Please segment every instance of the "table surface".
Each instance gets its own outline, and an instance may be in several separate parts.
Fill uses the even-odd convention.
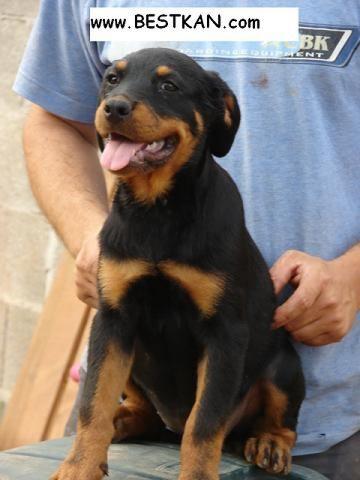
[[[178,445],[154,443],[139,442],[137,443],[125,443],[111,446],[109,452],[109,475],[109,480],[176,480],[179,470],[179,449]],[[0,453],[0,480],[47,480],[55,470],[70,448],[73,438],[69,437],[56,440],[48,441],[5,451]],[[327,480],[324,476],[306,468],[294,465],[291,473],[287,477],[269,474],[249,465],[243,460],[231,455],[223,454],[220,470],[221,480],[277,480],[281,479],[296,480]]]

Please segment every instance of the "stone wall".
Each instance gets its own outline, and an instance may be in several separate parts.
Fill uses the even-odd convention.
[[[11,89],[38,7],[39,0],[0,0],[0,150],[0,377],[0,404],[6,405],[27,348],[49,284],[54,270],[59,251],[59,244],[54,234],[39,210],[33,198],[27,179],[21,143],[22,127],[27,108],[26,102],[17,96]]]

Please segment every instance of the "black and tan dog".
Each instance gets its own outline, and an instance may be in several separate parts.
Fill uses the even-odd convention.
[[[101,253],[99,275],[100,308],[93,324],[90,341],[87,376],[76,440],[70,453],[53,478],[60,480],[97,480],[107,473],[107,450],[112,439],[157,435],[164,426],[182,434],[180,480],[215,480],[225,437],[247,435],[243,453],[247,460],[270,472],[285,473],[289,471],[299,408],[304,395],[303,377],[299,360],[284,332],[271,330],[275,299],[267,266],[245,227],[241,197],[232,179],[213,159],[212,154],[221,157],[229,151],[240,121],[240,113],[236,97],[216,73],[205,71],[189,57],[168,49],[144,49],[116,62],[105,73],[96,120],[97,131],[107,142],[102,159],[103,165],[117,173],[119,181],[111,212],[101,232]],[[126,400],[119,406],[118,399],[123,392]]]

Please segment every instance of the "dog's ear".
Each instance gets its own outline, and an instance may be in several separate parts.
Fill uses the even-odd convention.
[[[209,81],[209,89],[211,97],[211,103],[214,107],[215,111],[215,115],[211,123],[208,135],[208,143],[212,154],[218,157],[222,157],[227,154],[231,147],[240,123],[240,109],[236,97],[228,85],[220,77],[216,72],[208,71],[207,73]]]

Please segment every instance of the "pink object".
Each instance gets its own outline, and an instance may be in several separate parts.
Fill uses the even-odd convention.
[[[69,375],[71,379],[77,383],[79,383],[80,379],[80,363],[74,363],[70,369]]]
[[[139,150],[145,147],[147,144],[133,142],[124,138],[115,138],[117,139],[112,139],[107,142],[100,161],[102,166],[107,169],[115,171],[120,170],[129,164],[131,157]]]

